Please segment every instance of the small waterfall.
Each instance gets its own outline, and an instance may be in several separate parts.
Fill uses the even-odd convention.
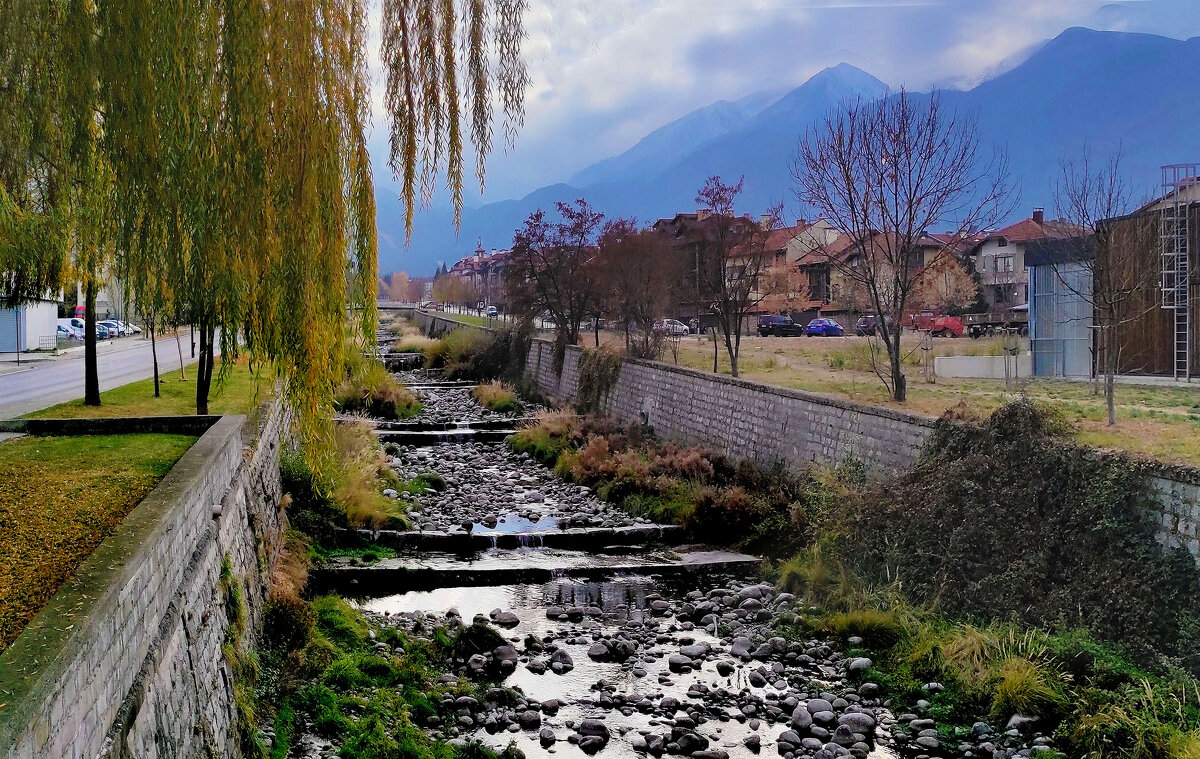
[[[490,543],[491,548],[494,549],[498,548],[498,535],[494,534],[488,536]]]

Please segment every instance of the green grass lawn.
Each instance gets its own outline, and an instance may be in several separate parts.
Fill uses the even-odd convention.
[[[85,406],[80,398],[29,414],[27,418],[93,418],[190,415],[195,413],[195,364],[186,367],[186,381],[181,381],[179,370],[160,374],[160,398],[153,397],[153,378],[124,385],[102,393],[100,407]],[[215,378],[209,397],[209,414],[248,414],[268,397],[275,383],[268,368],[261,368],[262,376],[255,377],[246,359],[239,359],[230,368],[223,382],[218,383]]]
[[[486,317],[468,314],[464,314],[449,312],[443,312],[436,315],[446,319],[469,325],[484,327],[494,326],[495,322],[490,322]]]
[[[133,434],[127,435],[64,437],[26,437],[0,442],[0,652],[5,649],[78,567],[104,539],[113,534],[126,515],[146,496],[197,439],[186,435]]]

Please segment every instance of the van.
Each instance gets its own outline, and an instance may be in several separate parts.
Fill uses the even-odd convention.
[[[65,329],[71,339],[83,339],[85,332],[85,326],[83,320],[79,318],[71,318],[67,319],[58,319],[57,324]]]

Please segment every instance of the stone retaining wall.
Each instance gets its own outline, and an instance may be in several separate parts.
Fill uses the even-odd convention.
[[[223,561],[227,555],[236,578],[243,583],[251,621],[243,645],[251,646],[264,599],[268,572],[281,549],[286,522],[280,510],[279,452],[290,420],[283,404],[274,402],[252,423],[239,416],[224,417],[212,424],[151,493],[126,518],[116,533],[102,543],[0,658],[0,756],[15,759],[42,757],[238,757],[231,672],[222,649],[230,625],[219,580]]]
[[[767,465],[777,462],[795,466],[811,462],[833,466],[847,459],[859,460],[879,477],[911,467],[934,428],[933,418],[796,391],[661,363],[627,358],[623,360],[618,381],[605,400],[604,411],[623,422],[638,421],[651,425],[658,434],[690,444],[702,444]],[[1185,547],[1200,564],[1200,469],[1155,465],[1150,480],[1160,506],[1155,515],[1159,541],[1168,548]],[[573,401],[578,389],[578,366],[582,348],[568,346],[560,373],[555,371],[552,343],[535,339],[526,362],[526,376],[550,397],[563,401]],[[419,311],[412,317],[424,328],[438,334],[463,325],[452,320]]]
[[[911,467],[934,426],[931,418],[894,411],[650,361],[625,358],[617,382],[607,398],[604,411],[624,422],[635,421],[650,425],[659,435],[689,443],[704,444],[730,454],[748,458],[768,466],[778,461],[793,466],[813,462],[830,465],[854,458],[880,474]],[[552,344],[536,339],[527,360],[527,374],[548,396],[570,400],[577,393],[580,347],[567,347],[560,377],[554,369]]]
[[[658,434],[687,443],[706,445],[733,455],[750,458],[766,466],[779,462],[794,466],[812,462],[832,466],[851,458],[861,462],[878,477],[912,467],[934,428],[934,420],[926,417],[649,361],[624,358],[618,380],[605,400],[605,412],[624,422],[639,421],[650,425]],[[1191,468],[1154,465],[1150,480],[1159,507],[1154,515],[1159,542],[1167,548],[1184,547],[1200,564],[1200,471]],[[526,364],[527,377],[549,396],[566,402],[574,398],[578,388],[578,364],[582,349],[568,346],[560,375],[554,371],[553,344],[535,339]]]

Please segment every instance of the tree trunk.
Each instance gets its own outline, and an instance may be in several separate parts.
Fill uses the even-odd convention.
[[[211,378],[209,374],[211,365],[209,360],[212,350],[211,338],[206,318],[200,318],[200,354],[196,372],[197,376],[196,387],[196,415],[208,415],[208,403],[209,387]]]
[[[599,318],[600,317],[596,316],[593,323],[594,327],[594,335],[595,347],[598,348],[600,344],[599,341]]]
[[[96,287],[94,282],[89,281],[85,289],[85,383],[84,404],[90,406],[101,406],[98,378],[97,341],[96,332]]]
[[[900,351],[900,344],[899,335],[897,334],[894,347],[890,340],[888,341],[889,355],[889,360],[893,385],[893,398],[898,402],[902,402],[906,401],[906,378],[902,370]]]
[[[1111,323],[1105,330],[1106,334],[1105,369],[1105,383],[1104,387],[1107,412],[1107,425],[1112,426],[1116,424],[1115,407],[1115,377],[1117,360],[1116,341],[1116,331]]]
[[[186,378],[185,363],[182,355],[181,340],[178,331],[177,329],[175,334],[179,358],[181,377],[181,381],[186,382]],[[192,353],[194,358],[194,342],[193,345],[193,349]]]
[[[716,330],[714,326],[711,330],[712,339],[714,351],[713,356],[713,372],[715,375],[718,371],[718,342],[716,336]]]
[[[147,326],[151,342],[154,385],[154,398],[160,398],[160,380],[155,338],[156,335],[153,317],[148,322]]]
[[[191,348],[191,358],[195,359],[196,355],[195,327],[194,325],[190,325],[189,328]],[[178,334],[177,336],[177,342],[178,340]],[[182,360],[181,363],[182,366]]]

